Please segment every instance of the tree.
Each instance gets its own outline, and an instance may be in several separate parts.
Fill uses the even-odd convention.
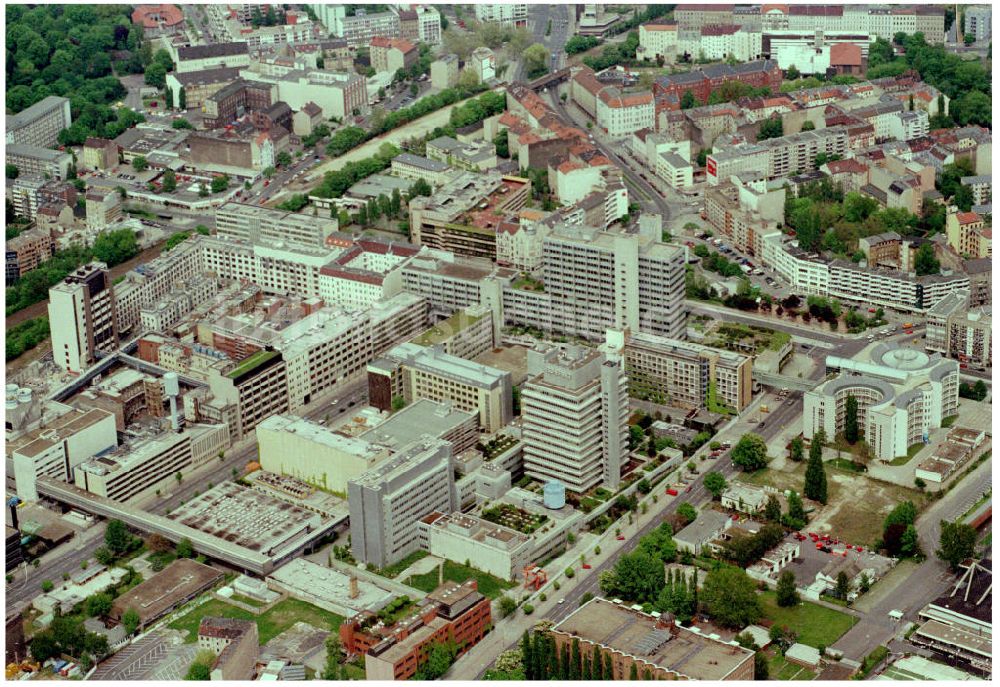
[[[6,163],[6,178],[11,180],[16,179],[19,175],[19,169],[16,164]]]
[[[177,543],[176,552],[178,558],[193,558],[195,554],[192,542],[187,538],[183,538]]]
[[[939,540],[939,547],[936,553],[937,557],[948,563],[953,571],[958,571],[960,562],[974,555],[977,534],[975,528],[970,525],[956,521],[951,523],[942,519]]]
[[[199,661],[195,661],[190,666],[184,678],[187,681],[207,681],[211,680],[211,667]]]
[[[340,665],[341,655],[341,644],[338,632],[331,632],[327,637],[325,641],[326,655],[326,660],[322,674],[323,680],[337,680],[341,679],[341,669]]]
[[[137,156],[133,158],[131,165],[135,171],[140,172],[145,171],[148,167],[148,163],[147,159],[143,156]]]
[[[776,598],[778,606],[783,607],[791,607],[799,604],[799,596],[796,589],[794,575],[790,570],[785,570],[780,574],[776,588]]]
[[[697,517],[697,511],[694,506],[687,502],[684,502],[679,505],[677,509],[677,514],[685,520],[685,523],[693,522]]]
[[[793,461],[800,462],[804,456],[804,443],[801,436],[795,436],[790,443],[790,456]]]
[[[803,503],[798,493],[793,491],[788,495],[788,512],[783,519],[783,524],[796,529],[800,529],[808,523]]]
[[[155,63],[148,66],[144,73],[144,80],[146,85],[152,86],[161,89],[165,87],[165,78],[168,70],[160,63]]]
[[[523,51],[522,58],[529,78],[534,78],[548,71],[549,50],[540,43],[534,43]]]
[[[50,580],[47,579],[42,581],[40,586],[43,593],[47,593],[51,592],[54,588],[54,583]]]
[[[613,568],[600,578],[601,590],[606,594],[639,603],[654,603],[665,584],[662,560],[653,557],[648,551],[640,549],[620,557]]]
[[[846,572],[842,571],[838,573],[836,580],[834,593],[837,598],[846,600],[851,588],[850,580]]]
[[[286,166],[292,163],[292,158],[290,154],[286,151],[282,151],[277,155],[276,160],[277,164],[281,166]]]
[[[433,191],[430,185],[425,179],[421,178],[416,181],[408,190],[408,195],[410,199],[420,196],[428,197],[432,195]]]
[[[502,617],[506,617],[515,612],[517,607],[516,601],[510,596],[505,595],[500,598],[499,604]]]
[[[106,593],[98,593],[87,598],[86,603],[86,612],[89,617],[106,617],[111,611],[113,603],[113,599],[111,595]]]
[[[649,494],[652,489],[652,486],[648,479],[643,478],[637,485],[637,489],[640,493],[644,495]]]
[[[931,275],[940,273],[940,263],[935,256],[933,244],[928,242],[921,245],[917,251],[915,261],[915,268],[918,276]]]
[[[810,457],[806,469],[804,481],[804,492],[806,497],[824,504],[827,502],[827,483],[824,464],[822,458],[822,443],[814,441],[810,448]]]
[[[746,472],[752,472],[766,467],[767,461],[767,448],[763,438],[754,433],[747,433],[741,437],[732,450],[732,461]]]
[[[846,400],[844,437],[847,442],[852,445],[856,443],[859,437],[858,408],[858,403],[857,399],[854,395],[849,394]]]
[[[754,623],[762,617],[762,611],[753,580],[741,569],[727,567],[708,572],[700,595],[706,606],[710,616],[723,627],[741,628]]]
[[[95,551],[95,558],[101,565],[109,565],[114,562],[116,557],[113,551],[106,546],[100,546]]]
[[[213,177],[211,184],[211,193],[221,193],[228,189],[230,180],[228,174],[224,174]]]
[[[173,170],[169,169],[164,172],[162,183],[162,189],[164,192],[171,193],[175,191],[177,186],[176,174]]]
[[[781,509],[780,502],[774,494],[769,494],[765,507],[765,519],[770,522],[780,522],[781,518]]]
[[[793,81],[801,78],[801,74],[795,65],[790,65],[785,74],[785,78]]]
[[[714,499],[720,498],[722,493],[726,490],[727,482],[721,472],[713,471],[706,474],[703,481],[706,488],[712,494]]]
[[[398,395],[391,398],[391,404],[393,413],[402,409],[406,406],[406,402],[404,397]]]
[[[454,660],[457,653],[457,646],[451,641],[438,642],[433,645],[428,653],[426,661],[415,676],[415,679],[430,680],[435,680],[441,677],[450,667]]]
[[[900,538],[899,551],[903,556],[916,556],[920,555],[919,537],[916,529],[913,524],[907,525]]]
[[[784,137],[783,124],[781,118],[770,118],[762,122],[757,137],[757,141],[762,141],[768,139]]]
[[[207,197],[210,193],[208,188],[204,181],[200,181],[198,187],[198,193],[199,197]]]
[[[682,95],[680,102],[680,106],[682,110],[690,109],[698,106],[698,101],[691,90],[686,90]]]
[[[115,519],[109,521],[106,527],[105,534],[105,545],[113,552],[119,555],[128,551],[132,543],[132,536],[128,531],[124,522]]]
[[[138,627],[140,622],[140,618],[138,612],[133,608],[129,607],[122,616],[122,623],[125,629],[127,635],[132,635]]]

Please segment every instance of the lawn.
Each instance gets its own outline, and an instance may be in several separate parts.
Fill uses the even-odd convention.
[[[289,598],[278,603],[268,611],[259,616],[217,599],[211,599],[169,624],[170,629],[186,631],[185,643],[193,643],[197,641],[197,632],[202,618],[212,616],[251,620],[255,620],[258,626],[259,640],[262,645],[289,628],[297,622],[302,621],[321,629],[337,630],[345,618],[299,600]]]
[[[776,624],[790,628],[798,635],[798,642],[817,648],[821,646],[828,647],[832,645],[856,623],[855,617],[808,602],[803,602],[794,607],[784,608],[777,606],[775,593],[771,591],[760,593],[760,598],[765,617],[772,620]]]
[[[444,567],[444,579],[460,583],[472,578],[477,579],[478,591],[491,599],[500,596],[502,592],[515,586],[515,583],[506,581],[468,566],[445,560]],[[428,593],[437,588],[439,574],[437,569],[424,574],[412,576],[407,579],[405,583],[415,588]]]
[[[411,565],[422,559],[429,555],[428,551],[418,550],[410,554],[403,559],[391,565],[381,569],[373,570],[380,575],[389,578],[394,578]]]
[[[908,447],[907,456],[898,456],[888,463],[894,466],[900,466],[906,464],[925,448],[925,443],[917,443]]]
[[[768,659],[768,668],[769,680],[779,680],[783,681],[796,680],[814,680],[816,677],[816,673],[804,667],[788,662],[781,654],[778,650],[770,648],[764,652]]]

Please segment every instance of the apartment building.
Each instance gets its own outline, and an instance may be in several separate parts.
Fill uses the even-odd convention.
[[[473,50],[467,63],[473,69],[477,76],[480,83],[485,83],[496,77],[496,58],[494,52],[485,46],[481,46]]]
[[[976,41],[988,41],[991,37],[991,24],[992,8],[989,6],[974,6],[965,8],[964,23],[964,34],[973,36]]]
[[[630,396],[686,409],[727,407],[731,411],[739,413],[752,402],[752,357],[691,342],[642,333],[609,332],[609,344],[616,346],[624,340],[623,352]]]
[[[85,194],[86,227],[94,233],[103,231],[113,224],[120,221],[124,218],[121,194],[114,188],[92,186]]]
[[[450,53],[441,56],[431,63],[430,77],[432,86],[437,89],[451,88],[458,83],[459,73],[459,60],[457,55]]]
[[[473,172],[481,172],[496,168],[498,163],[495,144],[488,141],[479,141],[461,142],[449,136],[442,136],[426,142],[425,153],[430,160],[445,163],[455,168]]]
[[[218,68],[187,72],[169,72],[166,77],[166,85],[170,90],[173,107],[183,109],[200,109],[207,99],[239,78],[241,67],[224,67]],[[184,108],[181,108],[183,98]]]
[[[258,244],[262,239],[268,241],[288,241],[308,246],[326,246],[327,238],[338,231],[339,226],[336,218],[321,218],[247,204],[230,202],[220,206],[216,213],[217,236],[224,239],[245,241]]]
[[[218,280],[210,276],[199,275],[191,279],[176,282],[172,291],[149,305],[140,307],[139,320],[143,331],[162,332],[168,330],[178,323],[194,309],[212,298],[218,293],[219,285]]]
[[[527,25],[528,12],[526,3],[513,3],[509,4],[475,4],[476,19],[481,22],[493,22],[512,27],[523,27]]]
[[[16,144],[8,143],[5,148],[5,164],[16,166],[20,175],[34,175],[47,176],[62,180],[67,178],[69,169],[72,164],[72,156],[67,152],[62,152],[43,147],[25,144]]]
[[[468,306],[479,305],[482,301],[484,284],[495,279],[508,279],[517,276],[516,270],[494,265],[491,260],[483,258],[465,258],[446,251],[429,250],[421,252],[402,268],[402,287],[404,291],[425,298],[430,304],[432,311],[447,317],[455,311]]]
[[[597,124],[611,136],[621,137],[642,129],[651,129],[655,121],[653,96],[652,92],[625,92],[619,86],[605,81],[588,67],[582,67],[573,75],[571,87],[572,98],[582,109],[594,118]]]
[[[506,426],[513,418],[511,373],[444,353],[440,346],[423,346],[410,342],[396,346],[367,366],[370,404],[381,410],[390,410],[394,397],[401,397],[408,403],[421,398],[442,402],[449,401],[459,410],[476,413],[483,430],[491,434]]]
[[[783,222],[786,189],[768,189],[761,174],[754,172],[744,172],[732,176],[715,187],[710,187],[705,193],[705,211],[708,222],[716,230],[730,239],[738,250],[754,255],[759,253],[761,237],[777,230],[779,223]]]
[[[991,309],[990,305],[970,307],[969,291],[955,291],[940,299],[927,313],[927,326],[925,348],[928,352],[940,353],[950,358],[959,360],[963,365],[988,368],[992,368]]]
[[[946,220],[946,233],[948,244],[958,254],[972,259],[992,257],[992,229],[986,227],[984,219],[976,212],[949,211]]]
[[[910,446],[926,440],[931,430],[940,427],[943,419],[958,412],[959,363],[945,359],[938,354],[928,354],[889,343],[881,343],[870,353],[869,360],[856,360],[827,356],[826,368],[840,373],[805,394],[803,401],[803,436],[810,440],[821,428],[829,438],[844,430],[847,398],[853,397],[858,403],[858,423],[863,437],[879,460],[888,461],[906,455]]]
[[[886,307],[909,312],[925,312],[943,297],[952,291],[970,288],[968,275],[946,270],[941,274],[920,276],[895,270],[861,266],[845,260],[835,260],[829,264],[829,279],[828,296],[844,301]]]
[[[391,168],[393,175],[410,180],[424,179],[434,187],[440,186],[455,175],[449,163],[418,156],[410,153],[401,153],[392,159]]]
[[[21,276],[36,268],[43,262],[53,256],[56,244],[49,230],[35,228],[27,230],[6,242],[6,282],[8,286],[18,280]]]
[[[970,188],[972,192],[973,202],[973,206],[982,205],[991,205],[992,201],[992,175],[976,175],[972,176],[962,177],[960,181],[961,184]]]
[[[689,72],[659,76],[653,84],[653,95],[658,101],[662,98],[677,98],[675,109],[679,109],[679,99],[689,90],[699,102],[707,103],[711,94],[728,81],[737,81],[756,88],[770,88],[772,93],[779,93],[782,80],[782,70],[774,60],[762,60],[734,65],[723,64],[699,67]]]
[[[528,352],[528,379],[521,388],[522,434],[525,474],[542,481],[557,480],[573,492],[582,493],[599,484],[616,491],[620,483],[622,469],[628,461],[628,396],[626,375],[619,362],[609,359],[599,351],[572,346],[564,347],[540,345]]]
[[[12,145],[46,148],[58,146],[58,135],[61,130],[69,128],[72,123],[69,98],[51,95],[13,115],[7,115],[5,140],[8,148]]]
[[[417,16],[418,34],[417,38],[421,42],[433,45],[441,43],[442,38],[441,19],[440,13],[432,6],[426,5],[419,5],[414,10]]]
[[[382,568],[397,562],[420,548],[419,520],[436,511],[449,512],[456,510],[451,444],[445,440],[422,438],[400,449],[394,456],[361,475],[348,481],[352,551],[357,561]]]
[[[117,166],[119,162],[119,151],[118,146],[114,141],[102,138],[90,137],[85,141],[82,152],[81,166],[86,169],[99,170],[106,170]]]
[[[328,29],[332,35],[345,40],[353,47],[368,45],[374,37],[399,37],[401,33],[401,21],[397,11],[370,12],[363,7],[351,8],[352,13],[348,15],[349,6],[316,3],[309,5],[320,20]]]
[[[365,611],[349,619],[340,626],[340,640],[345,649],[351,653],[364,655],[366,680],[410,680],[427,660],[432,646],[448,642],[455,644],[459,656],[468,651],[483,638],[492,625],[490,599],[477,592],[477,581],[472,579],[460,584],[448,580],[426,596],[416,611],[390,626],[377,623],[377,615],[371,611]]]
[[[377,35],[369,44],[372,68],[379,72],[387,72],[392,75],[396,74],[398,70],[407,69],[416,62],[419,54],[415,44],[402,38],[388,38]]]
[[[676,21],[656,20],[656,21],[639,26],[639,45],[636,51],[636,59],[647,59],[657,61],[661,58],[665,61],[673,61],[676,56],[678,41],[678,25]]]
[[[502,217],[522,209],[530,196],[530,181],[521,177],[501,175],[497,172],[479,175],[466,172],[441,187],[433,196],[413,198],[409,203],[411,241],[415,244],[449,251],[459,255],[492,259],[496,251],[496,231]]]
[[[841,31],[870,33],[875,38],[882,38],[891,41],[896,33],[902,32],[910,35],[921,31],[929,43],[944,44],[944,8],[921,5],[910,6],[895,5],[767,5],[758,9],[762,30],[777,30],[837,32]]]
[[[118,338],[115,297],[106,263],[92,262],[79,268],[49,290],[48,316],[50,322],[60,324],[52,328],[52,347],[54,362],[65,372],[80,373],[96,361],[98,352],[111,350],[117,347]]]
[[[133,502],[153,495],[157,490],[170,488],[178,473],[182,475],[216,457],[230,446],[229,427],[222,425],[189,425],[180,432],[169,431],[153,437],[148,437],[120,447],[117,451],[92,458],[76,467],[74,474],[75,485],[86,491],[122,503]]]
[[[199,649],[207,650],[217,655],[211,669],[211,680],[250,680],[254,677],[260,647],[257,624],[253,620],[219,617],[203,617],[199,625],[197,641]]]
[[[805,131],[787,136],[762,141],[754,144],[744,143],[714,151],[706,157],[706,178],[710,185],[716,185],[738,172],[762,172],[769,179],[779,178],[816,169],[815,158],[822,153],[829,157],[835,155],[843,155],[847,149],[848,140],[846,127],[836,126],[812,131]]]

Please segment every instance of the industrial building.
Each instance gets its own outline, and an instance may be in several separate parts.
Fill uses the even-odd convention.
[[[189,559],[181,558],[172,562],[163,570],[116,598],[109,616],[120,623],[128,610],[135,610],[139,616],[138,628],[142,630],[167,613],[196,597],[223,579],[223,573],[208,566]]]

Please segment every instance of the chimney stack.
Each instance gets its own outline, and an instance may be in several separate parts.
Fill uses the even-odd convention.
[[[349,589],[350,587],[349,596],[352,599],[356,599],[360,595],[358,584],[358,580],[357,576],[351,575],[349,582]]]

